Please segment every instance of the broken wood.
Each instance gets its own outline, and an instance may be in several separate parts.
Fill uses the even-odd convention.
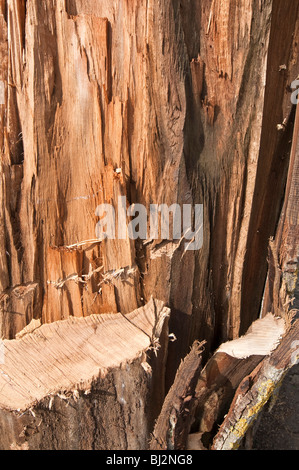
[[[235,394],[244,378],[257,368],[260,363],[274,351],[281,342],[286,332],[285,320],[269,314],[264,318],[256,321],[250,328],[245,336],[222,345],[201,372],[201,357],[203,344],[195,344],[189,354],[179,368],[173,385],[166,398],[160,415],[156,423],[151,443],[152,450],[197,449],[209,448],[209,444],[212,440],[218,427],[221,423],[230,406]],[[192,447],[196,441],[196,448]],[[190,433],[192,426],[194,432]]]
[[[149,301],[152,295],[166,302],[172,309],[171,328],[178,339],[176,345],[170,345],[167,379],[167,387],[172,384],[178,365],[196,339],[206,339],[206,358],[221,342],[238,337],[241,321],[243,270],[261,138],[272,1],[268,0],[259,6],[251,0],[245,6],[231,0],[182,3],[167,0],[160,5],[139,2],[75,0],[40,3],[8,0],[1,11],[1,79],[5,86],[5,104],[1,105],[0,140],[2,186],[0,192],[2,225],[6,230],[0,234],[0,292],[31,282],[38,284],[39,304],[27,308],[44,323],[105,312],[129,312]],[[189,204],[202,203],[204,207],[204,245],[200,253],[183,254],[180,247],[172,244],[156,251],[131,240],[109,240],[89,248],[82,242],[94,239],[97,221],[96,208],[103,203],[110,203],[116,208],[118,196],[126,196],[128,203]],[[58,292],[53,283],[74,275],[80,278],[90,272],[90,264],[93,272],[102,265],[105,273],[125,268],[137,268],[131,281],[124,284],[119,278],[112,284],[104,283],[98,296],[100,277],[97,272],[83,285],[67,281]],[[33,320],[31,314],[19,318],[6,312],[0,307],[0,331],[2,337],[11,339]],[[282,58],[289,70],[279,74],[279,83],[284,90],[291,73],[287,59]],[[287,51],[292,47],[294,12],[285,42]],[[249,324],[258,316],[256,311],[247,315]],[[283,98],[274,101],[279,110]],[[268,136],[276,134],[276,122]]]
[[[244,437],[259,415],[264,406],[274,395],[276,390],[279,386],[289,369],[295,365],[299,357],[298,339],[299,337],[299,321],[297,320],[286,333],[280,344],[274,352],[260,363],[254,371],[243,380],[237,390],[228,413],[215,438],[213,443],[212,450],[233,450],[238,448]]]
[[[284,203],[275,239],[270,241],[269,248],[269,269],[262,312],[262,316],[268,311],[272,311],[274,315],[280,316],[285,326],[286,331],[282,340],[277,348],[269,357],[263,360],[251,374],[244,378],[236,392],[229,411],[213,443],[213,449],[220,450],[238,448],[244,438],[263,410],[265,405],[278,391],[282,381],[289,370],[295,365],[298,360],[299,321],[294,319],[298,313],[298,279],[299,257],[299,236],[298,227],[299,223],[298,202],[299,160],[299,140],[298,136],[299,124],[299,112],[297,108],[287,183]]]
[[[193,345],[191,350],[178,369],[174,383],[167,395],[164,402],[163,407],[155,426],[150,446],[150,450],[182,450],[186,448],[186,442],[193,420],[192,412],[195,396],[195,390],[201,369],[202,356],[203,348],[205,343],[197,343]]]
[[[269,260],[269,268],[263,303],[263,316],[268,311],[272,311],[282,315],[295,303],[296,308],[299,308],[298,280],[299,260],[299,237],[298,233],[299,219],[299,214],[298,210],[299,202],[298,192],[299,176],[299,111],[297,107],[289,169],[285,197],[280,219],[275,238],[270,241]]]
[[[293,150],[298,147],[298,117],[293,136],[295,108],[291,102],[291,85],[298,75],[299,2],[275,0],[237,2],[233,0],[204,0],[148,2],[117,0],[0,0],[0,337],[5,339],[11,366],[4,374],[19,385],[17,390],[2,373],[0,384],[0,441],[2,448],[145,448],[168,389],[176,407],[167,399],[155,429],[160,441],[151,441],[153,446],[186,448],[199,440],[199,447],[209,447],[244,378],[259,371],[273,345],[263,349],[256,341],[250,350],[248,328],[259,317],[267,270],[267,251],[270,237],[268,284],[264,298],[263,320],[276,322],[275,334],[281,335],[280,316],[287,320],[298,285],[298,245],[294,242],[298,224],[298,164]],[[183,240],[131,240],[128,236],[112,239],[95,239],[99,205],[109,203],[118,215],[117,198],[124,197],[127,205],[142,204],[148,210],[151,204],[204,205],[203,249],[185,253]],[[170,308],[169,328],[176,341],[168,345],[165,319],[161,335],[153,336],[156,313],[161,314],[162,304]],[[106,346],[93,381],[89,353],[100,361],[98,348],[83,343],[84,334]],[[179,369],[193,342],[206,340],[202,360],[196,346]],[[36,353],[47,353],[42,341],[53,348],[42,366]],[[83,380],[93,388],[88,395],[76,385]],[[284,221],[275,235],[284,196]],[[19,369],[25,356],[29,365],[25,377]],[[129,322],[135,311],[142,331]],[[102,334],[108,323],[114,326],[108,335]],[[130,331],[132,336],[123,342],[118,339]],[[41,387],[36,372],[43,377],[49,371]],[[141,358],[152,351],[149,361]],[[123,384],[129,395],[122,396]],[[81,347],[86,356],[77,356]],[[239,337],[247,332],[245,343]]]
[[[248,331],[246,335],[240,338],[222,345],[218,349],[214,355],[208,362],[201,373],[196,387],[195,400],[193,411],[193,431],[189,438],[189,450],[192,442],[197,439],[197,446],[209,448],[217,430],[229,408],[234,397],[235,393],[243,379],[253,371],[263,359],[267,356],[276,348],[285,332],[285,325],[283,320],[276,318],[271,314],[261,320],[257,320]]]
[[[126,317],[121,314],[93,315],[86,318],[75,318],[40,326],[16,340],[4,340],[4,364],[0,365],[0,449],[108,449],[147,449],[154,418],[160,411],[163,394],[164,368],[168,340],[167,327],[169,312],[162,302],[152,300],[148,305],[130,313]]]

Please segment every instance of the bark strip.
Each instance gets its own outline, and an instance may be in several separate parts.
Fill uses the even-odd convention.
[[[273,395],[281,383],[289,369],[295,364],[299,356],[298,349],[299,325],[299,320],[297,320],[283,339],[281,343],[271,356],[264,359],[250,375],[243,380],[237,390],[229,411],[219,431],[214,440],[212,450],[237,450],[245,435],[257,418],[264,406]],[[294,346],[297,342],[297,348]]]
[[[166,398],[161,412],[155,426],[150,446],[151,450],[180,450],[186,448],[187,439],[193,419],[192,411],[195,397],[195,390],[201,369],[202,354],[204,343],[195,342],[190,352],[181,365],[176,375],[175,381]]]

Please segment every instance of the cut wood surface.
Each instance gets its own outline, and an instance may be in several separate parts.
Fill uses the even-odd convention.
[[[130,313],[126,317],[121,314],[94,315],[83,319],[73,318],[59,322],[44,325],[19,340],[4,340],[4,351],[5,363],[0,366],[0,409],[15,410],[26,410],[48,395],[54,395],[62,391],[87,390],[95,379],[105,375],[109,369],[118,368],[127,363],[132,362],[143,354],[151,347],[158,347],[159,338],[165,321],[169,314],[169,310],[165,308],[163,303],[153,301],[148,305]]]
[[[159,411],[163,399],[165,359],[168,341],[167,328],[169,312],[162,302],[153,300],[148,305],[130,313],[126,317],[121,314],[94,315],[87,318],[71,318],[67,320],[41,326],[17,340],[4,340],[4,364],[0,366],[0,449],[24,445],[31,449],[49,448],[56,449],[81,447],[85,449],[104,448],[108,437],[111,445],[123,448],[132,448],[147,447],[152,420]],[[66,417],[65,426],[75,426],[76,444],[72,445],[71,433],[64,437],[60,434],[60,442],[56,442],[54,423],[49,426],[49,421],[56,419],[55,402],[58,409],[70,406],[76,415]],[[95,430],[89,423],[92,418],[92,400],[101,401],[106,395],[111,396],[109,406],[115,409],[102,418],[100,404],[97,413],[101,421],[107,419],[107,426]],[[28,417],[39,423],[37,435],[33,441],[25,434],[19,435],[21,422],[26,428]],[[110,429],[111,425],[123,427],[122,433],[126,435],[126,443],[115,429]],[[93,433],[99,433],[98,438],[91,444]],[[129,422],[123,417],[127,414],[131,416]],[[84,407],[86,415],[80,414]],[[80,436],[82,428],[84,436]],[[154,364],[156,370],[151,370]]]
[[[267,356],[267,355],[271,354],[278,345],[285,332],[285,323],[283,318],[276,317],[272,314],[268,314],[267,316],[254,322],[247,332],[247,334],[233,341],[225,343],[217,350],[217,353],[225,353],[232,357],[239,359],[245,359],[253,355]]]

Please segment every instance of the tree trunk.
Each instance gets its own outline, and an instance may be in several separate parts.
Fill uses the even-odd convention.
[[[294,129],[295,107],[291,102],[292,84],[298,74],[299,3],[292,0],[208,0],[118,1],[103,0],[0,0],[0,153],[1,157],[0,216],[0,336],[4,340],[5,364],[0,367],[5,392],[0,388],[0,448],[47,448],[147,448],[167,391],[172,391],[181,361],[189,352],[194,341],[206,341],[202,356],[203,374],[193,390],[192,416],[178,441],[183,448],[190,431],[204,433],[211,447],[218,425],[222,423],[241,382],[265,361],[265,355],[254,352],[241,359],[215,351],[225,342],[239,339],[260,315],[267,274],[269,239],[275,236],[282,208],[298,190],[298,180],[290,181],[288,175],[293,136],[297,137],[298,125]],[[121,333],[106,328],[111,347],[101,345],[100,352],[108,357],[99,368],[109,369],[108,376],[90,374],[76,401],[60,399],[76,391],[81,379],[79,371],[72,383],[65,384],[60,377],[51,391],[45,376],[41,393],[32,392],[34,400],[8,407],[5,394],[16,382],[12,353],[22,360],[24,343],[33,348],[27,371],[33,383],[37,380],[32,371],[35,355],[42,346],[36,335],[72,339],[72,324],[83,328],[73,345],[86,340],[84,328],[91,328],[94,316],[109,314],[127,326],[135,312],[148,312],[150,321],[146,328],[142,319],[126,338],[123,354],[110,365],[109,359]],[[127,207],[141,203],[150,213],[150,205],[203,205],[203,245],[200,250],[186,251],[186,240],[153,239],[148,232],[145,240],[132,240],[119,226],[115,239],[98,239],[96,229],[99,219],[97,208],[102,204],[111,204],[120,221],[119,197],[123,197]],[[284,277],[285,292],[281,292],[282,274],[270,262],[268,282],[276,275],[276,284],[266,286],[263,317],[270,312],[285,319],[284,335],[288,332],[290,285],[298,280]],[[279,228],[280,267],[285,274],[288,263],[298,266],[298,203],[293,202],[286,218],[293,223]],[[117,426],[123,420],[123,434],[107,438],[107,428],[112,423]],[[69,365],[60,342],[62,369],[68,376],[77,364]],[[223,378],[233,383],[227,395],[218,401]],[[133,393],[127,404],[119,402],[120,386]],[[65,417],[55,435],[55,415],[63,408]],[[17,425],[10,416],[19,408],[25,417]],[[75,438],[63,438],[64,429],[70,425]],[[163,323],[155,337],[155,326],[162,311]],[[94,415],[94,399],[105,407]],[[84,445],[78,437],[80,423],[84,428]],[[293,243],[293,251],[284,258],[284,248]],[[84,396],[94,378],[93,394]],[[216,377],[218,366],[226,371],[222,377]],[[55,373],[59,354],[50,364]],[[114,417],[113,402],[122,410]],[[217,386],[205,385],[208,376]],[[121,366],[133,364],[128,372]],[[169,308],[169,325],[164,315]],[[280,297],[280,310],[274,303]],[[128,214],[124,226],[132,220]],[[66,330],[59,335],[60,324]],[[18,388],[23,381],[18,375]],[[129,355],[131,344],[134,358]]]
[[[107,449],[120,450],[126,448],[137,450],[147,448],[150,431],[153,426],[153,418],[159,411],[162,405],[166,338],[168,310],[164,308],[162,303],[153,301],[126,316],[119,314],[92,315],[87,318],[75,318],[41,326],[17,340],[4,342],[5,361],[0,378],[1,397],[0,424],[2,430],[6,430],[0,437],[0,449],[70,449],[74,450]]]

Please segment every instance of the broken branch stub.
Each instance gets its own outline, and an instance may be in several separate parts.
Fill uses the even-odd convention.
[[[195,389],[201,370],[202,353],[205,342],[195,342],[189,354],[181,364],[177,372],[175,380],[166,398],[161,412],[155,426],[150,446],[151,450],[180,450],[185,449],[193,418],[192,412],[195,396]]]
[[[243,379],[251,373],[261,362],[265,357],[272,353],[280,343],[281,339],[285,333],[285,324],[283,319],[277,318],[274,315],[270,314],[264,318],[254,322],[245,335],[235,340],[222,344],[216,352],[208,362],[200,375],[196,388],[196,396],[193,427],[194,433],[189,436],[188,441],[188,448],[191,450],[196,450],[203,447],[209,448],[215,435],[217,427],[222,423],[225,415],[228,411],[234,397],[235,393]]]
[[[212,450],[228,450],[237,449],[248,431],[257,418],[264,406],[273,395],[281,383],[289,369],[295,365],[295,354],[298,358],[298,347],[297,340],[299,336],[299,320],[296,320],[289,331],[285,335],[280,344],[270,356],[265,358],[255,369],[250,375],[244,378],[237,390],[229,411],[214,440]]]
[[[74,318],[42,326],[16,340],[4,340],[4,364],[0,365],[0,449],[26,448],[31,449],[139,449],[147,447],[154,420],[163,405],[153,401],[152,396],[158,396],[156,389],[163,389],[159,367],[164,364],[167,348],[169,310],[161,302],[152,299],[147,305],[125,316],[121,314],[92,315],[86,318]],[[156,354],[151,353],[154,346]]]

